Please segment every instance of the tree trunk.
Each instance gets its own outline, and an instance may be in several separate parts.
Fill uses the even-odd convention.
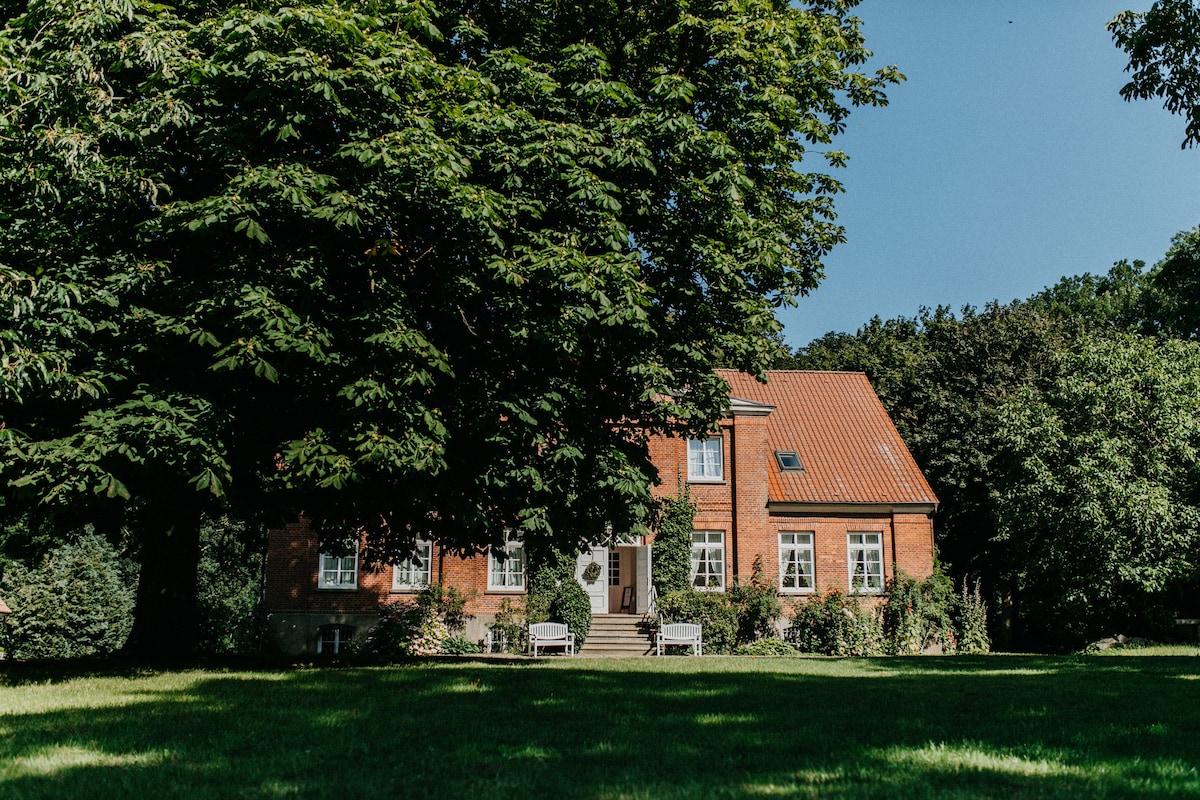
[[[173,497],[165,491],[159,504],[147,514],[141,536],[141,564],[133,627],[124,648],[126,654],[141,661],[189,659],[197,655],[199,643],[198,586],[199,543],[202,514],[193,497]]]

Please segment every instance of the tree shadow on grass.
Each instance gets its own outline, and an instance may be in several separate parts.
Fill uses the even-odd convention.
[[[0,798],[412,797],[727,798],[797,797],[1200,797],[1197,744],[1200,740],[1200,659],[1089,660],[1009,657],[988,659],[892,659],[839,661],[670,659],[665,661],[569,662],[516,665],[469,663],[357,669],[174,674],[87,682],[92,689],[44,711],[5,714],[0,729]]]

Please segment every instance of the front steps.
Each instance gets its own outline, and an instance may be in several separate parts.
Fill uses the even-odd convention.
[[[577,655],[585,657],[623,657],[651,655],[655,652],[653,635],[641,615],[619,614],[593,615],[589,635]]]

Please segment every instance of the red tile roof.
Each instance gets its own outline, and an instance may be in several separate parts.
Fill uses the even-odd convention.
[[[1,597],[0,600],[0,614],[6,614],[11,613],[11,609],[7,605]]]
[[[795,503],[935,504],[937,499],[863,373],[783,370],[767,372],[768,383],[759,383],[752,375],[721,369],[720,374],[731,386],[730,396],[776,407],[767,417],[768,450],[796,450],[803,464],[803,471],[783,471],[772,454],[768,452],[769,498],[770,502]]]

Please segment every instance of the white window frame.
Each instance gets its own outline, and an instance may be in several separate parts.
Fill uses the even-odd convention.
[[[354,639],[354,631],[350,626],[339,624],[322,625],[318,630],[316,649],[317,654],[339,654],[344,646]],[[328,634],[331,641],[327,646],[325,641]]]
[[[621,585],[621,574],[620,576],[621,552],[614,548],[608,551],[608,583],[609,587]]]
[[[811,531],[779,531],[779,560],[780,592],[790,594],[809,594],[815,592],[815,534]],[[796,567],[792,572],[796,585],[788,586],[786,582],[789,566]],[[799,586],[801,576],[806,578],[809,585]]]
[[[700,439],[687,439],[687,454],[688,482],[720,482],[724,480],[723,461],[723,436],[715,435]]]
[[[692,587],[698,591],[706,591],[721,592],[725,591],[725,532],[717,530],[693,530],[692,535],[690,580]],[[702,580],[700,576],[702,568],[706,577]]]
[[[352,553],[345,555],[330,553],[320,553],[318,568],[318,589],[352,590],[357,589],[358,559],[357,546]],[[333,574],[333,580],[327,580],[327,574]],[[350,580],[345,580],[348,575]]]
[[[401,592],[410,591],[418,591],[429,586],[432,581],[432,542],[425,540],[417,540],[413,557],[393,565],[393,573],[392,590]]]
[[[884,589],[884,570],[883,533],[873,531],[854,531],[847,534],[848,587],[851,593],[873,594],[882,593]],[[870,553],[875,553],[875,558],[868,557]]]
[[[526,590],[526,561],[525,550],[522,539],[518,535],[508,532],[501,551],[504,555],[498,559],[495,550],[489,550],[488,559],[488,591],[520,592]]]

